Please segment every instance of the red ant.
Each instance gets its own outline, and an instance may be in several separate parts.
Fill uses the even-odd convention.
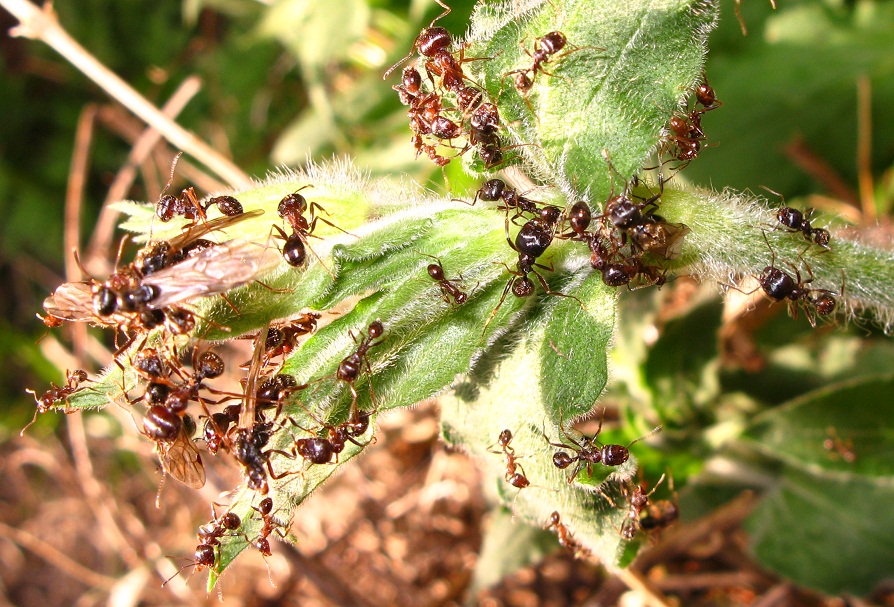
[[[20,431],[20,436],[23,436],[25,431],[36,421],[38,414],[47,412],[52,409],[54,404],[59,401],[63,401],[80,389],[80,384],[89,381],[87,372],[83,370],[78,369],[73,371],[66,371],[66,385],[59,386],[51,382],[50,388],[38,397],[36,391],[27,388],[25,392],[34,396],[37,407],[33,419]]]
[[[845,440],[840,437],[834,427],[828,427],[827,432],[828,437],[823,442],[823,446],[825,450],[829,452],[832,457],[840,458],[847,463],[852,464],[858,459],[853,449],[853,441],[849,438]]]
[[[621,535],[627,540],[632,540],[636,535],[641,526],[641,515],[649,506],[649,497],[653,494],[666,476],[663,474],[652,490],[646,493],[640,484],[631,482],[623,487],[623,491],[628,500],[628,513],[627,518],[621,528]]]
[[[589,554],[589,550],[587,549],[574,539],[572,534],[565,524],[562,523],[558,512],[554,511],[550,516],[548,525],[545,529],[550,529],[555,528],[558,538],[559,544],[574,555],[576,557],[582,557]]]
[[[512,432],[508,428],[501,431],[497,442],[501,446],[501,451],[488,450],[492,453],[501,453],[505,456],[506,462],[506,469],[504,477],[507,482],[514,487],[520,489],[528,487],[530,483],[526,476],[524,469],[517,462],[517,457],[514,449],[510,444],[513,438]]]
[[[185,565],[163,583],[162,588],[188,566],[194,567],[193,574],[205,568],[209,568],[214,566],[216,559],[215,547],[220,545],[219,539],[225,535],[227,531],[235,531],[241,524],[241,519],[235,513],[229,512],[218,518],[212,504],[212,523],[200,526],[197,536],[200,543],[195,549],[193,561]]]
[[[319,238],[313,234],[318,221],[322,221],[328,225],[343,232],[348,233],[326,219],[316,214],[317,211],[327,212],[318,203],[312,202],[308,205],[306,198],[297,192],[311,186],[307,185],[287,195],[281,200],[278,206],[278,214],[289,223],[292,229],[292,235],[287,235],[279,226],[274,225],[280,236],[285,242],[282,250],[283,256],[287,263],[295,267],[302,267],[306,261],[306,250],[310,249],[319,262],[332,275],[328,269],[316,253],[309,247],[308,240],[311,236]],[[304,216],[304,212],[309,212],[310,220]]]
[[[551,60],[557,60],[575,52],[589,48],[596,50],[605,50],[604,48],[594,47],[580,47],[569,45],[566,37],[561,31],[552,31],[534,41],[534,52],[532,53],[523,47],[526,54],[532,59],[531,67],[509,71],[503,75],[503,81],[507,77],[515,74],[514,83],[517,90],[524,96],[529,108],[533,109],[528,101],[527,96],[533,85],[538,71],[548,76],[555,76],[542,67]],[[568,50],[563,53],[557,54],[568,45]]]

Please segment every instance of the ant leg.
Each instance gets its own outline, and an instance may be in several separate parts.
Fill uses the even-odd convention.
[[[545,292],[549,295],[567,298],[577,301],[583,311],[586,311],[586,307],[580,299],[573,295],[566,294],[556,291],[551,290],[548,284],[542,275],[535,270],[530,270],[537,278]]]

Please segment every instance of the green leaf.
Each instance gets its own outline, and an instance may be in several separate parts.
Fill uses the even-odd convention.
[[[781,459],[790,465],[817,474],[837,472],[836,477],[864,476],[879,482],[889,482],[894,476],[894,432],[879,420],[894,419],[894,400],[878,396],[891,393],[894,388],[894,378],[887,376],[837,383],[809,393],[758,416],[744,435],[766,454]]]
[[[594,272],[587,275],[581,274],[583,281],[575,288],[569,285],[568,294],[577,297],[580,301],[569,298],[559,301],[553,311],[540,346],[540,366],[542,370],[540,386],[542,402],[550,404],[552,423],[558,423],[584,415],[592,410],[608,379],[607,358],[608,349],[611,339],[618,294],[616,290],[604,285],[599,274]]]
[[[864,595],[885,579],[889,579],[894,565],[894,554],[890,548],[894,539],[894,510],[886,506],[894,500],[894,489],[889,485],[879,485],[854,476],[842,478],[808,474],[788,468],[778,487],[764,498],[746,522],[755,554],[763,565],[800,584],[834,595],[845,593]]]
[[[499,106],[503,126],[537,176],[549,183],[557,183],[597,200],[604,201],[612,190],[612,176],[601,152],[606,148],[622,180],[638,172],[655,146],[673,111],[680,106],[701,74],[707,35],[716,21],[716,3],[704,0],[680,0],[595,3],[583,0],[491,4],[481,2],[473,15],[466,56],[489,59],[466,63],[472,79],[484,85]],[[569,41],[565,48],[541,66],[546,72],[529,73],[535,84],[525,97],[514,86],[512,72],[532,67],[531,53],[537,39],[552,31],[561,31]]]

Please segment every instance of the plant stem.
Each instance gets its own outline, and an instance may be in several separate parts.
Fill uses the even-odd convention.
[[[157,130],[175,147],[196,158],[235,188],[245,188],[251,185],[249,177],[233,163],[196,136],[166,116],[134,89],[98,61],[60,26],[57,16],[50,1],[40,9],[28,0],[0,0],[0,4],[20,21],[20,25],[9,30],[11,35],[41,40],[58,52],[110,95],[148,124]]]

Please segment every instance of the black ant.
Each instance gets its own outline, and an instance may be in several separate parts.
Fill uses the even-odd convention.
[[[550,529],[555,528],[558,538],[559,544],[575,556],[584,556],[590,552],[572,537],[574,536],[563,522],[562,524],[559,512],[555,511],[550,516],[548,525],[545,529]]]
[[[36,391],[27,388],[26,392],[34,396],[37,407],[33,419],[21,430],[20,435],[24,435],[25,430],[32,425],[36,421],[38,414],[48,412],[56,402],[63,401],[80,389],[80,384],[89,381],[87,372],[83,370],[78,369],[73,371],[66,371],[66,385],[59,386],[51,382],[50,388],[38,397]]]
[[[578,463],[567,478],[568,484],[572,483],[582,468],[586,467],[588,474],[592,474],[592,466],[597,463],[609,467],[620,466],[629,459],[629,447],[638,442],[650,437],[660,431],[662,427],[658,426],[645,435],[633,440],[626,446],[614,444],[601,444],[597,439],[601,431],[604,418],[604,410],[603,415],[600,419],[599,425],[593,437],[582,436],[579,442],[567,434],[563,428],[561,429],[564,437],[573,444],[553,442],[544,434],[549,444],[553,446],[572,450],[575,454],[571,455],[564,451],[554,452],[553,459],[554,466],[564,470],[576,462]]]
[[[347,383],[352,395],[351,414],[350,419],[355,421],[358,417],[358,412],[356,406],[358,396],[355,385],[357,379],[364,368],[371,374],[369,362],[367,355],[369,349],[383,342],[381,338],[384,332],[384,325],[378,320],[369,324],[365,337],[361,332],[359,340],[350,334],[358,344],[357,349],[341,361],[336,371],[336,378]]]
[[[803,280],[799,268],[791,266],[795,272],[795,278],[775,266],[775,253],[770,246],[772,255],[771,264],[763,269],[758,279],[760,287],[769,298],[776,302],[789,300],[788,305],[789,313],[793,318],[797,318],[797,306],[799,302],[804,306],[810,325],[816,327],[816,321],[808,306],[811,306],[817,315],[824,316],[832,314],[837,306],[836,293],[826,289],[811,289],[806,286],[815,279],[809,264],[803,263],[809,276],[808,280]],[[764,232],[763,236],[769,248],[769,242]]]
[[[528,487],[530,483],[523,468],[517,462],[517,457],[514,449],[510,444],[513,438],[512,432],[508,429],[504,429],[500,434],[497,442],[501,446],[501,451],[489,451],[492,453],[501,453],[505,456],[506,462],[505,480],[512,486],[520,489]]]
[[[269,458],[271,454],[276,453],[294,459],[294,455],[285,451],[270,449],[263,451],[272,437],[274,430],[274,422],[256,422],[250,427],[239,427],[234,431],[235,437],[233,451],[234,459],[243,466],[247,479],[247,487],[265,495],[269,490],[268,473],[271,479],[278,480],[292,473],[287,471],[279,475],[274,472]]]
[[[813,212],[812,207],[805,212],[786,206],[784,206],[778,209],[776,216],[778,223],[789,232],[795,233],[800,232],[808,242],[812,242],[829,251],[830,234],[827,229],[819,228],[814,228],[811,223],[810,218]],[[764,186],[761,187],[781,198],[784,205],[786,199],[779,193]]]
[[[414,53],[418,50],[421,55],[425,57],[432,58],[440,51],[446,50],[452,45],[453,41],[451,34],[444,28],[433,26],[436,22],[451,12],[451,8],[445,4],[440,0],[434,0],[445,10],[431,22],[428,28],[423,29],[414,41],[413,45],[409,54],[391,67],[384,73],[383,80],[387,78],[397,67],[412,57]]]
[[[504,302],[510,289],[515,297],[524,298],[533,294],[535,285],[528,275],[534,274],[547,294],[570,298],[580,302],[576,297],[551,290],[547,282],[535,267],[552,270],[552,268],[536,263],[536,259],[544,253],[552,242],[558,223],[562,216],[562,211],[557,207],[548,205],[541,208],[537,217],[526,222],[519,231],[514,242],[508,236],[509,217],[507,213],[506,224],[507,241],[512,249],[518,253],[518,259],[515,270],[510,269],[507,264],[503,264],[513,277],[509,279],[498,303],[485,324],[485,331]]]
[[[451,303],[451,296],[454,304],[461,305],[467,301],[467,294],[460,289],[456,284],[459,281],[446,278],[443,266],[439,258],[428,255],[424,255],[436,260],[437,263],[432,263],[427,266],[427,272],[432,279],[437,282],[441,290],[442,296],[447,303]]]
[[[667,282],[666,270],[662,271],[659,267],[645,263],[641,257],[630,257],[620,262],[602,264],[600,268],[603,282],[608,286],[617,287],[627,285],[630,290],[651,286],[663,286]],[[629,283],[639,276],[643,277],[644,283],[631,288]]]

